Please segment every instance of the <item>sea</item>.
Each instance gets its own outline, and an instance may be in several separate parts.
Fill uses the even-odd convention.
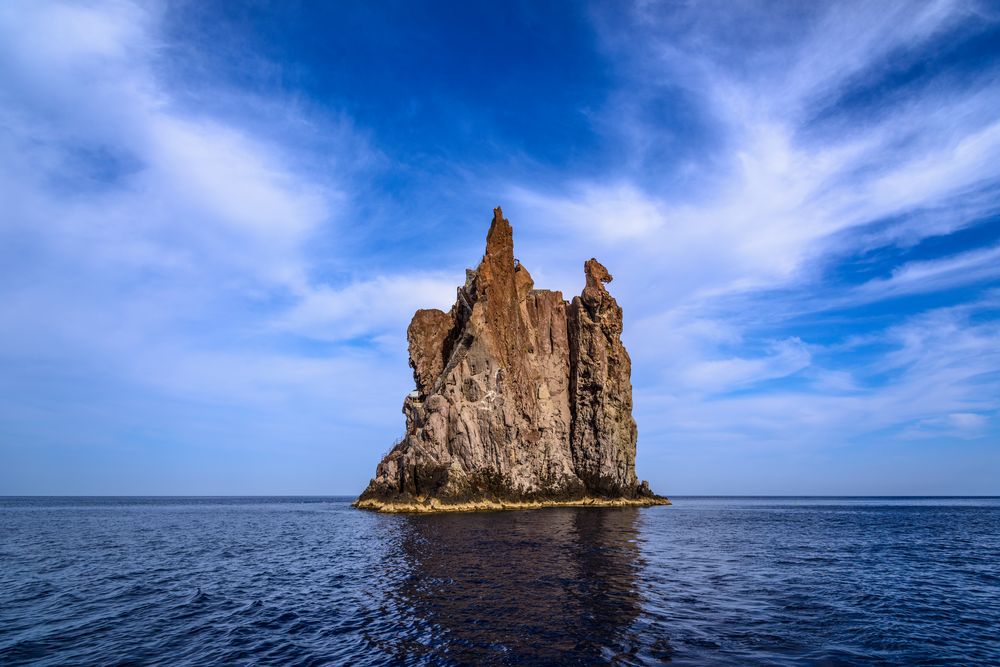
[[[353,509],[347,497],[8,498],[0,498],[0,665],[647,665],[1000,665],[1000,498],[676,497],[670,507],[608,509],[576,508],[438,515],[384,515]]]

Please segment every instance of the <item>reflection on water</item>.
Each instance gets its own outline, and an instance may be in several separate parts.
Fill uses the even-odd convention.
[[[397,658],[433,658],[464,662],[481,662],[503,656],[503,662],[625,660],[638,644],[631,630],[642,609],[636,581],[641,567],[637,526],[640,511],[634,508],[608,509],[569,508],[527,512],[397,517],[399,557],[392,560],[406,569],[387,593],[389,608],[409,630],[401,643],[397,626],[394,639]],[[383,649],[389,648],[375,636],[370,638]]]

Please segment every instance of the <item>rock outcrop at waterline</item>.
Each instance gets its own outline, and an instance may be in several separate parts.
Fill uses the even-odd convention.
[[[359,507],[394,512],[494,509],[551,505],[668,505],[667,499],[653,494],[646,482],[639,483],[635,471],[637,429],[632,414],[631,361],[620,339],[623,311],[604,286],[613,278],[595,258],[585,262],[586,285],[582,294],[568,303],[558,291],[536,289],[528,270],[514,258],[512,228],[498,207],[488,233],[485,254],[477,270],[469,270],[451,311],[417,310],[408,329],[409,355],[417,388],[405,398],[406,434],[379,463],[375,477],[355,504]]]

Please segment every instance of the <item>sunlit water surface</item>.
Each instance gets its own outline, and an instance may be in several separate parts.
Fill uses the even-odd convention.
[[[0,664],[279,664],[284,665],[646,663],[701,664],[1000,664],[1000,499],[674,498],[674,506],[643,509],[569,509],[430,516],[386,516],[350,509],[347,498],[8,498],[0,500]]]

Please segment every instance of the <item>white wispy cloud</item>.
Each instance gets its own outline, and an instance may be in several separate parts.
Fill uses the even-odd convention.
[[[914,360],[875,382],[868,361],[797,338],[794,316],[997,280],[1000,263],[994,246],[901,264],[888,276],[853,287],[831,285],[824,273],[839,258],[889,244],[907,248],[930,236],[951,233],[999,211],[992,186],[1000,182],[1000,138],[995,110],[1000,107],[1000,77],[990,70],[935,80],[866,110],[835,109],[841,98],[868,79],[885,75],[892,57],[916,52],[969,20],[997,22],[1000,18],[979,4],[944,2],[815,5],[788,21],[754,3],[737,7],[640,3],[625,29],[620,16],[596,16],[608,51],[625,62],[630,86],[615,96],[600,126],[630,147],[631,155],[610,178],[617,184],[612,191],[599,180],[543,189],[519,183],[510,190],[518,211],[533,228],[563,234],[567,254],[596,251],[612,271],[626,276],[611,288],[626,307],[626,338],[635,359],[641,390],[657,396],[637,399],[658,440],[834,443],[890,430],[938,424],[936,435],[982,435],[1000,404],[996,383],[982,376],[1000,369],[1000,360],[985,349],[997,342],[995,326],[965,320],[952,311],[904,318],[872,335],[888,350],[875,365]],[[711,128],[704,155],[673,171],[656,170],[657,161],[670,158],[655,138],[661,129],[640,110],[655,88],[682,93]],[[794,377],[799,381],[760,389],[761,382]],[[651,177],[682,178],[687,188]]]
[[[296,304],[277,319],[274,326],[281,330],[316,339],[334,342],[365,336],[377,336],[390,330],[395,337],[394,345],[402,345],[406,337],[401,325],[410,319],[416,310],[424,308],[437,308],[447,311],[455,299],[456,285],[461,281],[459,276],[415,273],[407,275],[380,276],[352,283],[342,287],[318,286],[303,294]]]
[[[800,339],[793,338],[774,343],[766,356],[750,358],[742,357],[697,360],[684,368],[680,379],[694,390],[707,393],[736,390],[746,384],[787,377],[809,366],[811,362],[811,355]]]
[[[823,350],[813,346],[815,373],[806,373],[800,385],[763,392],[715,395],[691,392],[684,386],[660,385],[668,391],[652,395],[640,393],[637,400],[648,443],[663,441],[703,444],[733,443],[752,448],[822,447],[856,442],[877,433],[881,438],[946,437],[983,437],[996,415],[1000,381],[995,369],[1000,368],[1000,326],[994,321],[976,322],[974,316],[994,307],[987,301],[970,307],[936,309],[907,319],[884,331],[866,338],[865,344],[881,348],[870,362],[844,370],[823,368]],[[773,373],[760,373],[758,379],[764,380]]]
[[[271,430],[310,423],[321,431],[331,419],[345,427],[362,420],[386,438],[397,429],[384,418],[395,412],[409,382],[405,359],[404,326],[421,295],[441,294],[440,277],[418,274],[338,283],[317,273],[312,243],[334,249],[325,264],[336,274],[338,245],[328,239],[347,240],[351,228],[343,223],[351,202],[351,170],[371,164],[373,150],[336,115],[304,115],[299,105],[235,90],[179,89],[165,78],[167,44],[155,4],[111,2],[9,2],[0,7],[0,295],[0,354],[5,370],[3,415],[65,415],[35,421],[34,430],[72,429],[80,401],[74,386],[123,387],[164,400],[229,406],[211,419],[233,424],[229,411],[272,414]],[[389,331],[397,338],[387,352],[333,347],[318,353],[295,346],[290,335],[337,341],[360,335],[377,338]],[[115,431],[121,418],[94,404],[77,430]],[[298,151],[302,138],[328,129],[321,171]],[[362,377],[372,388],[371,394],[349,390],[348,379]],[[196,103],[207,95],[227,99],[226,108]],[[290,414],[276,408],[295,404]]]
[[[941,259],[910,262],[897,267],[889,278],[873,280],[863,284],[847,299],[847,303],[855,303],[880,300],[891,297],[923,292],[930,292],[1000,278],[1000,246],[964,252]]]
[[[658,232],[666,222],[658,202],[646,196],[633,185],[626,183],[612,186],[582,183],[572,188],[566,195],[557,197],[546,196],[521,186],[515,186],[507,193],[505,198],[516,203],[518,207],[532,210],[533,214],[546,220],[547,224],[558,227],[563,233],[574,233],[581,230],[605,243],[618,243],[649,236]]]
[[[320,228],[334,220],[340,193],[334,183],[296,171],[281,146],[247,134],[238,125],[186,113],[156,77],[156,15],[128,3],[84,5],[49,3],[8,3],[3,16],[3,131],[4,198],[16,213],[5,224],[23,234],[60,239],[68,262],[90,262],[97,268],[187,270],[199,276],[294,287],[304,284],[301,245]]]

